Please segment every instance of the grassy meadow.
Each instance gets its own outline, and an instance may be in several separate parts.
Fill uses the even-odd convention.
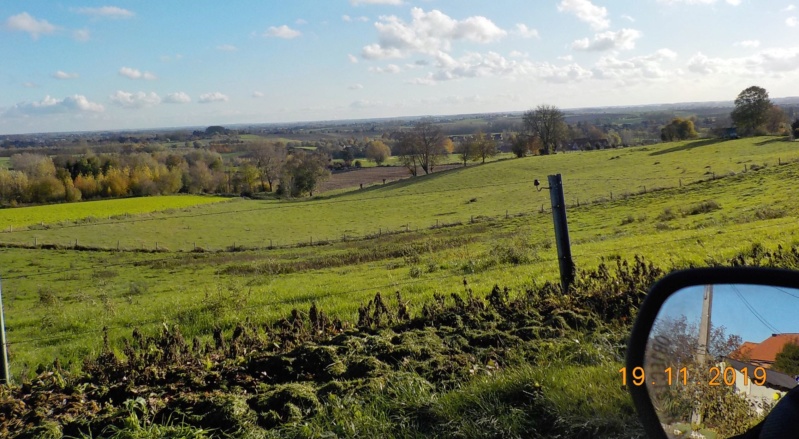
[[[24,207],[0,209],[0,230],[11,232],[28,227],[48,227],[71,226],[78,222],[91,223],[102,219],[117,220],[133,215],[149,214],[155,212],[163,212],[167,214],[174,214],[177,209],[186,209],[197,206],[228,201],[224,198],[193,195],[171,195],[167,196],[136,198],[128,198]]]
[[[379,292],[400,292],[412,303],[463,290],[464,278],[475,291],[487,291],[496,284],[518,290],[558,277],[548,191],[535,192],[530,180],[554,173],[563,174],[573,254],[578,267],[590,268],[609,258],[642,255],[663,265],[697,263],[725,257],[755,243],[792,243],[799,227],[795,220],[799,213],[795,184],[799,171],[797,144],[770,137],[721,142],[696,141],[634,148],[508,160],[444,172],[371,189],[307,200],[279,201],[237,200],[199,205],[195,201],[217,201],[207,197],[155,197],[25,208],[41,210],[46,226],[0,234],[0,242],[23,244],[62,243],[61,249],[5,248],[0,251],[5,306],[13,370],[18,375],[57,358],[75,362],[100,346],[99,330],[108,326],[113,339],[139,325],[153,329],[166,322],[179,324],[189,336],[206,335],[212,327],[232,328],[240,320],[271,321],[313,301],[330,313],[352,321],[359,305]],[[58,225],[67,219],[59,210],[73,207],[100,219]],[[157,241],[159,253],[72,250],[76,238],[82,247],[95,247],[154,250]],[[0,224],[12,224],[11,216],[19,209],[0,210]],[[173,210],[140,214],[160,201]],[[177,210],[173,203],[193,200],[191,210]],[[84,209],[101,205],[115,216]],[[303,244],[299,247],[268,249],[269,245]],[[366,241],[352,238],[372,234]]]

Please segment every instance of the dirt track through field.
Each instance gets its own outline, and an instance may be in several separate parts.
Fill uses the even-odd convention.
[[[325,180],[321,185],[319,189],[320,193],[333,190],[349,188],[358,188],[362,183],[364,188],[375,185],[383,184],[383,178],[387,183],[411,177],[407,168],[398,166],[392,166],[390,167],[378,167],[355,169],[348,171],[344,171],[334,172],[329,179]],[[458,167],[461,165],[440,165],[434,169],[438,172]],[[419,173],[423,172],[420,168]]]

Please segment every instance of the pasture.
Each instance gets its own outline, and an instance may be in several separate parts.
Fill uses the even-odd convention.
[[[172,195],[166,196],[104,200],[2,209],[0,211],[0,229],[9,232],[30,226],[48,227],[53,226],[69,226],[76,222],[92,223],[103,219],[108,220],[126,218],[132,215],[149,214],[155,212],[175,213],[174,210],[181,210],[203,205],[222,202],[228,199],[217,197],[189,195]]]
[[[112,341],[138,327],[150,332],[165,324],[178,324],[186,337],[207,337],[214,326],[229,330],[241,321],[270,322],[314,301],[326,312],[352,322],[359,306],[379,291],[387,295],[399,291],[412,308],[436,295],[463,291],[463,280],[482,295],[495,285],[508,286],[513,293],[558,278],[548,191],[536,192],[531,182],[553,173],[563,174],[574,259],[580,269],[590,269],[603,261],[640,255],[665,267],[719,261],[755,244],[792,244],[799,229],[796,181],[799,173],[795,144],[766,137],[725,142],[696,141],[636,148],[524,158],[462,168],[359,191],[304,200],[278,201],[237,200],[194,207],[189,211],[173,211],[0,234],[3,243],[62,243],[62,249],[4,248],[0,256],[13,373],[26,374],[57,357],[77,368],[82,357],[100,349],[102,327],[107,327]],[[119,240],[123,251],[69,249],[77,238],[83,247],[115,248]],[[159,254],[123,250],[153,250],[157,240]]]

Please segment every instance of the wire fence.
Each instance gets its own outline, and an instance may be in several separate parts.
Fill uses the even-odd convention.
[[[7,342],[7,346],[14,346],[36,344],[42,345],[62,340],[90,335],[100,335],[106,330],[127,329],[165,323],[170,320],[162,316],[158,318],[142,320],[134,322],[105,325],[103,329],[89,329],[81,331],[11,341]],[[134,266],[144,263],[153,264],[181,261],[184,256],[173,252],[163,258],[100,264],[56,270],[52,270],[4,276],[2,280],[16,280],[70,274],[76,271],[94,271],[117,267]],[[314,295],[314,300],[324,299],[339,296],[350,296],[362,293],[383,291],[417,284],[437,282],[458,278],[470,277],[468,274],[458,272],[439,276],[400,281]],[[609,196],[574,202],[570,208],[609,202],[649,193],[653,191],[678,188],[728,177],[735,174],[728,174],[723,176],[711,175],[707,178],[690,181],[678,180],[677,185],[670,187],[654,186],[650,188],[642,187],[638,192],[625,192],[615,196],[609,191]],[[411,233],[410,223],[405,228],[381,231],[375,234],[356,236],[345,236],[339,240],[331,240],[276,246],[271,245],[266,249],[302,247],[308,245],[322,245],[338,242],[370,239],[394,233]],[[795,225],[795,219],[754,226],[745,223],[739,227],[724,227],[726,234],[750,233],[755,230],[782,229],[790,225]],[[237,311],[248,311],[260,308],[276,307],[288,304],[308,304],[308,299],[288,297],[271,301],[260,302],[240,308]],[[663,246],[682,242],[697,241],[708,236],[707,231],[699,231],[688,236],[658,241]],[[513,213],[506,211],[504,215],[505,219],[540,214],[548,214],[552,210],[544,205],[538,210]],[[219,213],[209,213],[181,216],[177,218],[239,213],[257,210],[265,210],[277,208],[291,208],[296,206],[289,205],[285,207],[273,206]],[[599,179],[564,179],[565,182],[607,182],[626,181],[625,179],[612,177]],[[473,223],[500,220],[504,216],[500,214],[493,217],[483,216],[472,217],[467,221]],[[616,254],[651,246],[651,244],[638,244],[613,249]],[[572,252],[574,259],[585,259],[596,258],[596,254],[589,251],[581,252]],[[466,222],[446,223],[438,222],[425,227],[431,229],[460,225]],[[536,257],[535,263],[553,263],[559,261],[555,255],[548,257]],[[482,274],[508,270],[503,266],[497,266],[479,272]],[[73,246],[80,250],[110,250],[107,248],[93,248],[76,244]],[[63,228],[92,226],[96,223],[65,225]],[[333,200],[327,202],[334,203],[365,201],[361,198],[357,200]],[[26,247],[22,244],[3,243],[4,247]],[[132,219],[128,222],[151,221],[155,218]],[[465,188],[427,192],[432,193],[459,191]],[[528,180],[500,185],[517,184],[532,184]],[[232,248],[220,251],[242,251],[245,247]],[[653,177],[645,181],[662,182],[666,180]],[[35,248],[43,248],[49,244],[37,243]],[[780,160],[780,165],[788,162]],[[587,244],[577,244],[578,248]],[[754,170],[747,167],[746,172]]]
[[[231,240],[230,245],[222,246],[194,240],[173,246],[174,242],[167,243],[137,239],[137,245],[124,244],[119,239],[115,245],[102,245],[71,238],[47,242],[34,235],[29,242],[2,241],[2,235],[34,232],[39,227],[48,231],[141,223],[147,222],[217,216],[227,216],[234,217],[246,213],[302,208],[311,205],[316,206],[344,204],[387,199],[383,196],[357,198],[308,200],[217,212],[205,212],[182,215],[131,218],[105,221],[87,221],[68,224],[36,225],[25,228],[8,228],[0,233],[0,248],[13,248],[94,251],[114,251],[152,253],[223,252],[257,251],[298,248],[368,240],[390,235],[457,226],[482,222],[551,213],[548,201],[531,209],[513,212],[506,210],[502,213],[470,215],[458,220],[452,219],[419,225],[409,221],[402,225],[382,228],[361,234],[345,233],[337,237],[309,234],[307,239],[284,242],[271,238]],[[646,183],[632,188],[618,184],[629,183],[630,179],[618,177],[586,178],[565,178],[567,207],[571,209],[617,201],[661,191],[687,188],[697,184],[720,180],[740,174],[732,172],[717,174],[710,170],[702,177],[693,179],[676,177],[636,177],[635,180]],[[504,183],[486,184],[421,192],[391,194],[391,198],[417,197],[490,188],[528,185],[534,190],[529,179]],[[573,184],[603,184],[607,189],[607,194],[581,197],[575,194]],[[769,164],[765,162],[760,165],[743,163],[741,173],[753,172],[764,168]],[[776,164],[779,166],[799,161],[799,159],[785,160],[778,158]]]

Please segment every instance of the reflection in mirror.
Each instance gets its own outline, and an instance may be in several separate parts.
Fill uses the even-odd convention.
[[[770,286],[733,284],[687,287],[669,297],[659,313],[649,337],[643,369],[629,372],[634,384],[646,386],[665,432],[669,437],[724,438],[744,432],[762,420],[785,393],[796,385],[799,371],[799,290]]]

